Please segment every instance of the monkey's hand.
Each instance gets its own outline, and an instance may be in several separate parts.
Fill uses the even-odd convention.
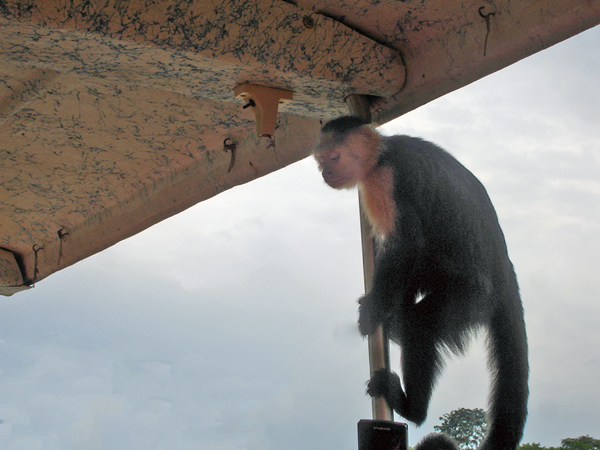
[[[379,298],[373,295],[372,291],[359,299],[359,315],[358,324],[360,332],[365,336],[373,334],[381,323],[382,324],[387,327],[393,322],[393,318],[390,308],[385,306]]]
[[[359,299],[359,317],[358,322],[359,330],[363,336],[372,335],[381,321],[381,317],[379,317],[378,310],[375,306],[371,295],[367,294]]]
[[[400,404],[405,397],[404,392],[401,386],[400,380],[398,375],[386,369],[380,369],[375,372],[372,377],[367,386],[367,394],[373,397],[383,397],[391,408],[399,412],[400,408]]]

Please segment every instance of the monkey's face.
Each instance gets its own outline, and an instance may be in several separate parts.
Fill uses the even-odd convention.
[[[342,136],[334,133],[322,133],[320,140],[313,154],[318,163],[320,169],[324,180],[330,187],[337,189],[349,189],[355,186],[361,180],[363,172],[363,165],[361,159],[361,154],[354,149],[349,135]]]

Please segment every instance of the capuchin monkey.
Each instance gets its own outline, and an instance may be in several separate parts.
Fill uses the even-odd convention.
[[[483,185],[452,156],[437,146],[421,139],[405,136],[382,137],[360,118],[349,116],[332,120],[324,125],[314,154],[325,182],[336,190],[357,187],[378,244],[372,290],[359,300],[359,330],[364,336],[373,333],[379,324],[383,324],[390,336],[401,348],[402,383],[395,373],[385,370],[375,372],[368,384],[367,393],[374,397],[382,396],[399,415],[418,425],[424,423],[435,382],[443,367],[442,356],[447,349],[458,355],[465,351],[472,332],[482,327],[486,328],[491,376],[487,434],[480,450],[515,450],[520,442],[527,414],[528,380],[527,345],[523,310],[515,274],[495,211]],[[458,449],[453,440],[443,434],[430,434],[418,445],[416,449]]]

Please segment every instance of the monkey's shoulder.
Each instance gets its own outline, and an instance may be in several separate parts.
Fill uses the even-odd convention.
[[[438,187],[443,178],[442,173],[454,170],[454,158],[442,149],[434,144],[421,138],[401,135],[382,138],[382,146],[377,165],[381,168],[388,168],[392,171],[394,190],[398,200],[415,201],[421,203],[424,195],[431,195]]]
[[[422,138],[405,135],[395,135],[388,137],[382,137],[382,148],[380,156],[380,163],[386,165],[396,165],[401,163],[403,167],[414,170],[415,165],[419,167],[421,171],[425,169],[443,166],[452,166],[457,165],[462,167],[458,161],[449,153],[437,145]]]
[[[418,209],[420,217],[433,221],[441,221],[446,224],[445,230],[450,230],[454,225],[468,229],[480,226],[480,217],[489,217],[485,226],[492,226],[493,222],[497,223],[496,213],[485,188],[477,178],[454,157],[437,145],[423,139],[401,135],[382,138],[382,149],[377,166],[389,168],[392,172],[394,198],[400,208],[408,206]]]
[[[382,147],[378,163],[380,167],[389,167],[393,170],[395,185],[402,185],[404,190],[409,189],[426,190],[431,195],[434,191],[441,190],[445,197],[453,193],[463,196],[469,193],[486,196],[485,190],[477,178],[452,155],[437,145],[421,138],[401,135],[382,138]]]

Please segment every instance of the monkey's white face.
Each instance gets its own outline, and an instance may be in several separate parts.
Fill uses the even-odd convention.
[[[341,142],[332,135],[327,133],[322,135],[319,143],[314,152],[314,156],[317,161],[324,180],[331,187],[337,189],[349,189],[355,186],[361,180],[363,172],[360,155],[353,151],[352,145],[349,145],[347,138]]]

